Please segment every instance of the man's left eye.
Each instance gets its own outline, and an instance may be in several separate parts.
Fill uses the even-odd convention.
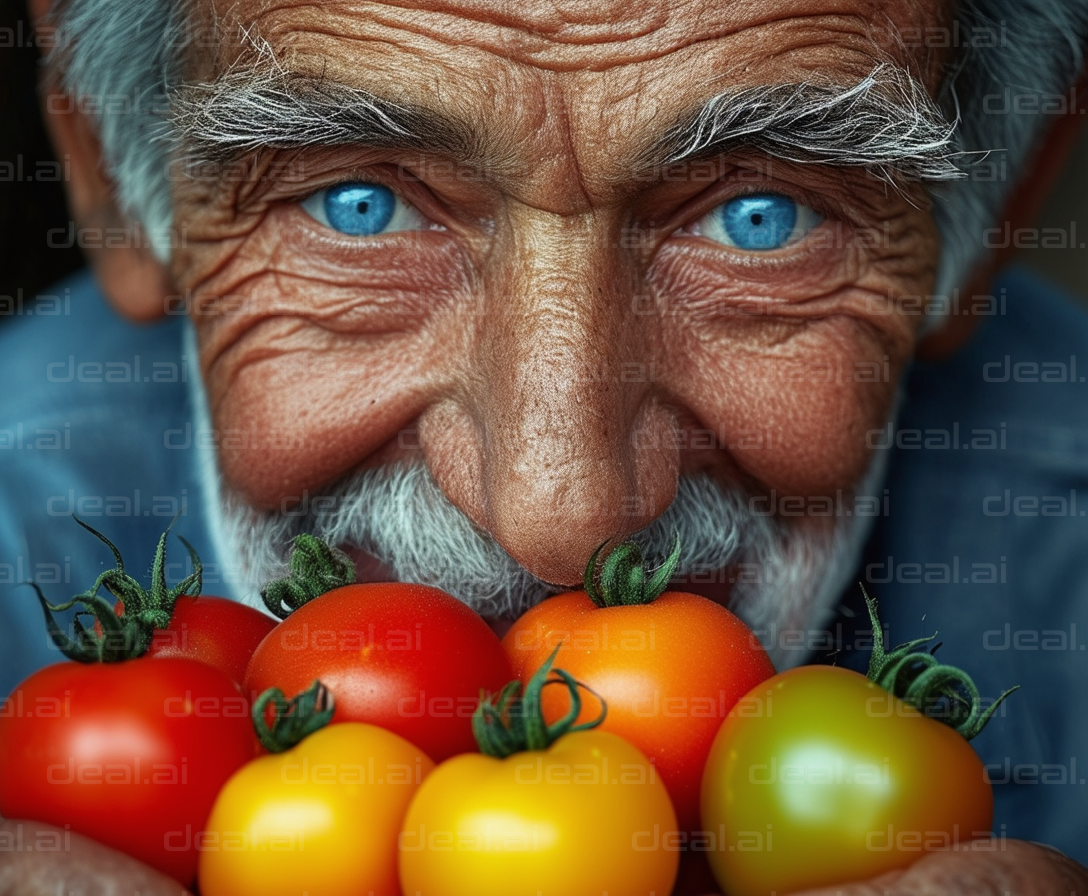
[[[399,231],[423,229],[427,223],[422,214],[399,198],[392,190],[382,184],[363,182],[345,182],[319,191],[302,200],[301,207],[314,219],[340,233],[351,236],[370,236]]]
[[[737,196],[718,206],[695,224],[695,233],[732,247],[750,251],[768,251],[780,248],[798,240],[824,220],[816,211],[782,194],[762,193]]]

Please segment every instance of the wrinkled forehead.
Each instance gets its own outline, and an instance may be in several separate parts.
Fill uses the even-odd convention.
[[[941,58],[921,36],[944,21],[944,3],[938,0],[894,4],[869,0],[648,0],[419,0],[269,4],[260,0],[205,0],[204,12],[213,14],[223,39],[217,56],[202,59],[194,74],[203,81],[241,63],[259,46],[267,46],[286,67],[425,107],[439,106],[473,123],[483,143],[512,150],[531,142],[540,158],[549,148],[538,144],[544,131],[558,140],[575,140],[583,153],[604,152],[641,134],[648,140],[717,93],[734,88],[817,79],[849,85],[883,62],[899,64],[934,90]]]

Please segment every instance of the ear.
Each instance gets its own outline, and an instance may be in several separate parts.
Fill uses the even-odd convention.
[[[57,157],[65,159],[69,175],[67,187],[69,207],[78,234],[86,234],[92,238],[79,241],[102,290],[117,311],[132,320],[149,321],[164,315],[167,296],[173,292],[168,267],[154,257],[146,233],[122,213],[115,198],[114,186],[105,172],[100,145],[91,119],[83,113],[74,98],[64,96],[47,71],[41,86],[43,120]],[[30,9],[37,28],[43,28],[51,0],[31,0]],[[123,239],[110,240],[114,234],[125,234]]]
[[[1032,159],[1027,163],[1027,173],[1009,194],[1000,222],[1008,221],[1012,230],[1033,225],[1045,201],[1049,196],[1085,121],[1088,92],[1088,66],[1072,94],[1078,98],[1077,108],[1071,108],[1050,125]],[[970,338],[979,319],[971,313],[949,318],[943,327],[921,340],[916,353],[921,360],[935,360],[953,353]],[[990,251],[978,264],[964,290],[965,295],[981,295],[987,292],[995,275],[1013,256],[1015,248],[1006,247]]]

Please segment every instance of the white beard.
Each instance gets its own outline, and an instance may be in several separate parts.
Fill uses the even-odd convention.
[[[336,546],[357,548],[381,560],[399,580],[431,584],[457,597],[487,617],[515,617],[549,595],[569,588],[548,583],[530,574],[447,499],[423,463],[380,467],[358,473],[288,512],[255,510],[221,483],[220,521],[228,552],[241,566],[247,601],[259,606],[258,588],[286,574],[288,548],[295,535],[307,531]],[[773,517],[754,514],[744,493],[723,490],[706,475],[681,477],[676,498],[663,515],[632,537],[650,559],[664,558],[675,533],[681,538],[682,554],[675,580],[699,579],[741,564],[728,604],[754,631],[772,633],[768,648],[776,667],[783,668],[803,661],[804,651],[782,649],[783,632],[809,629],[824,622],[854,571],[868,531],[864,516],[842,516],[826,529],[788,529]]]
[[[447,591],[486,617],[513,618],[551,594],[570,589],[547,583],[528,572],[448,500],[423,463],[401,464],[371,469],[349,476],[317,497],[310,495],[300,508],[284,511],[262,511],[252,508],[223,481],[211,450],[203,459],[207,493],[217,496],[218,514],[208,507],[212,534],[240,577],[240,598],[263,610],[259,588],[286,574],[290,543],[296,534],[309,532],[340,548],[358,548],[383,562],[398,580],[429,584]],[[788,525],[778,518],[753,512],[747,493],[724,490],[707,475],[681,476],[676,497],[664,514],[634,536],[649,560],[663,560],[675,534],[680,538],[683,553],[673,582],[720,581],[727,567],[737,572],[728,604],[763,640],[777,669],[801,664],[809,654],[784,633],[802,632],[805,645],[831,620],[838,600],[855,572],[872,523],[872,516],[858,516],[852,495],[843,497],[841,515],[825,521],[812,517],[801,517],[801,525]],[[878,451],[853,495],[873,495],[883,479],[889,451]],[[212,431],[202,387],[193,389],[197,429]]]

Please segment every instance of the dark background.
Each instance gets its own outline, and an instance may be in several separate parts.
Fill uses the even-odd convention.
[[[0,242],[0,295],[14,296],[22,289],[24,297],[30,297],[83,264],[79,249],[48,248],[45,234],[50,228],[65,227],[68,219],[63,182],[40,182],[24,179],[32,176],[39,161],[53,158],[38,108],[36,85],[39,52],[34,45],[25,0],[0,0],[0,178]],[[9,164],[17,169],[21,160],[24,180],[9,179]]]
[[[0,0],[0,179],[0,223],[0,296],[16,296],[20,289],[26,300],[83,264],[79,249],[48,248],[45,235],[50,228],[66,228],[68,221],[63,182],[31,181],[37,163],[53,158],[38,109],[35,81],[40,53],[34,45],[25,0]],[[1078,244],[1088,242],[1088,132],[1083,127],[1080,138],[1036,224],[1039,228],[1058,227],[1067,230],[1076,221]],[[1088,303],[1088,248],[1021,250],[1019,259]],[[22,161],[23,180],[8,180],[3,172]]]

